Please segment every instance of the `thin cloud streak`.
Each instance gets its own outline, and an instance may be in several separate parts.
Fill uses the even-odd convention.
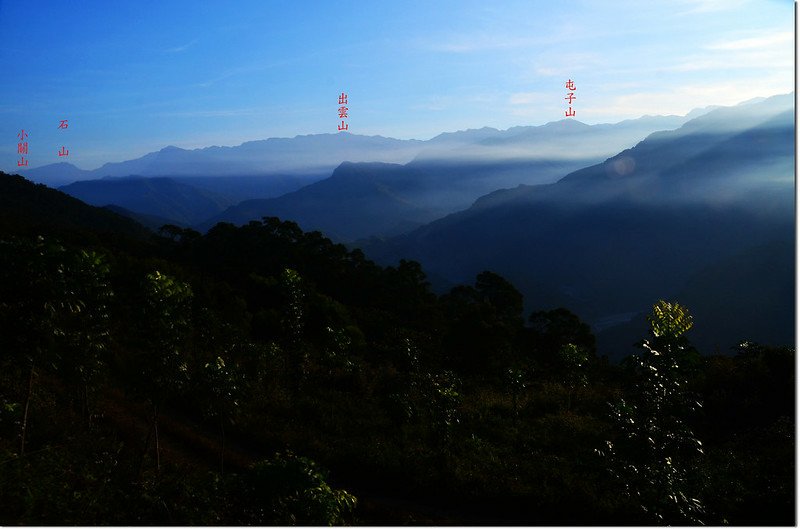
[[[533,46],[541,43],[541,39],[526,37],[512,37],[497,35],[485,34],[480,36],[451,36],[437,42],[424,42],[420,45],[429,51],[437,52],[456,53],[467,53],[496,50],[503,50]]]
[[[691,6],[689,9],[678,12],[675,16],[680,16],[693,15],[701,13],[708,13],[724,11],[731,11],[740,8],[749,2],[749,0],[684,0],[683,3]]]
[[[230,109],[208,110],[181,111],[152,113],[152,115],[162,117],[174,117],[197,118],[225,117],[246,116],[250,116],[267,111],[267,108],[244,108],[240,109]]]
[[[697,84],[685,85],[669,91],[644,91],[617,96],[601,100],[592,106],[579,109],[583,115],[595,116],[601,119],[605,116],[624,116],[635,118],[645,114],[676,115],[684,115],[695,108],[702,108],[711,103],[723,106],[731,106],[756,97],[767,97],[780,92],[776,90],[776,80],[772,78],[764,78],[756,82],[740,83],[736,82],[707,84]]]
[[[794,36],[792,32],[781,32],[776,34],[772,34],[756,37],[740,39],[729,42],[719,42],[708,46],[707,48],[713,50],[749,50],[770,47],[787,46],[794,41]]]
[[[172,54],[176,53],[180,53],[185,51],[193,46],[200,40],[196,38],[190,41],[183,45],[163,50],[164,53]]]

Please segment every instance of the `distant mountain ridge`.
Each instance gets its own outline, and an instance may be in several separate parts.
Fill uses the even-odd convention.
[[[32,181],[57,187],[81,180],[90,180],[108,177],[144,176],[193,177],[252,176],[257,175],[273,177],[292,175],[329,175],[342,161],[361,162],[409,163],[428,146],[441,146],[455,142],[463,146],[483,139],[521,136],[524,132],[553,126],[546,125],[514,127],[503,131],[487,127],[451,133],[443,133],[430,140],[403,140],[376,135],[370,136],[347,133],[298,135],[292,138],[273,138],[245,142],[237,146],[213,146],[191,149],[168,146],[135,159],[119,162],[107,163],[97,169],[83,170],[64,162],[23,170],[21,174]],[[689,118],[676,116],[652,116],[639,119],[661,121],[654,130],[673,127]],[[611,125],[581,125],[585,127],[607,127]]]
[[[124,177],[134,175],[146,177],[160,176],[177,177],[202,177],[249,176],[260,175],[267,178],[291,175],[328,174],[343,161],[380,161],[394,163],[410,161],[418,152],[419,140],[400,140],[378,136],[357,135],[344,132],[337,134],[320,134],[252,141],[233,147],[214,146],[190,150],[170,146],[132,160],[105,164],[101,167],[93,170],[82,170],[68,164],[53,164],[23,171],[23,175],[34,181],[54,186],[68,184],[78,180],[92,180],[107,177]]]
[[[656,131],[675,129],[693,118],[685,116],[670,115],[666,116],[645,116],[635,119],[624,120],[618,123],[589,125],[574,119],[563,119],[536,126],[518,126],[503,130],[488,128],[441,134],[426,142],[425,147],[412,163],[435,160],[485,160],[508,159],[513,160],[537,158],[587,158],[606,157],[627,147]]]

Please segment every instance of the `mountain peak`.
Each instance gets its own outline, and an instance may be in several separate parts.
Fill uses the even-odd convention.
[[[563,119],[549,122],[544,125],[544,127],[562,129],[585,129],[591,127],[590,125],[584,123],[574,119],[565,118]]]

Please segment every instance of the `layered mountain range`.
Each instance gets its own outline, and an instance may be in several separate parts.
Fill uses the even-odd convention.
[[[601,353],[617,358],[629,353],[632,340],[647,331],[643,311],[659,298],[673,298],[696,310],[697,325],[692,338],[703,350],[724,352],[740,338],[779,344],[794,340],[794,102],[792,94],[750,101],[733,107],[710,107],[682,116],[648,116],[611,125],[588,125],[572,120],[501,130],[486,128],[442,134],[426,142],[344,134],[306,136],[250,142],[240,146],[187,150],[172,148],[86,173],[63,163],[27,171],[28,178],[54,183],[89,177],[60,189],[90,204],[108,207],[153,227],[164,222],[205,230],[222,221],[240,224],[269,215],[296,221],[305,230],[321,230],[328,238],[361,246],[370,258],[389,265],[401,259],[417,259],[441,292],[457,283],[468,283],[484,269],[506,276],[525,296],[527,310],[567,307],[593,326]]]
[[[276,216],[293,219],[305,230],[319,230],[336,240],[347,242],[374,236],[383,237],[402,233],[445,215],[468,207],[479,197],[496,189],[523,184],[551,183],[569,172],[602,160],[654,131],[677,127],[690,118],[675,116],[655,116],[626,121],[611,125],[588,125],[572,120],[563,120],[535,127],[517,127],[502,131],[489,128],[442,134],[422,144],[419,153],[408,164],[343,163],[326,179],[279,197],[245,201],[228,209],[198,227],[206,229],[221,221],[239,224],[264,216]]]
[[[567,173],[609,157],[654,131],[675,128],[688,120],[693,114],[685,116],[648,116],[615,124],[588,125],[569,119],[538,126],[516,127],[504,131],[488,128],[446,133],[427,141],[403,140],[345,133],[312,135],[248,142],[236,147],[214,147],[190,150],[168,147],[134,160],[111,164],[86,172],[68,164],[55,164],[26,171],[22,174],[33,181],[57,187],[93,205],[115,205],[139,214],[171,219],[173,223],[205,229],[220,221],[239,223],[275,214],[296,220],[305,229],[317,229],[341,241],[400,233],[444,215],[468,207],[477,197],[503,187],[552,182]],[[384,211],[377,223],[373,211]],[[355,167],[356,163],[371,163],[366,167]],[[208,198],[217,205],[209,210]]]

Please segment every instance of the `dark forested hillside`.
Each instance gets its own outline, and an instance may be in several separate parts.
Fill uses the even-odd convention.
[[[567,309],[536,306],[531,310],[515,284],[487,269],[441,296],[432,293],[422,266],[410,260],[384,268],[314,232],[304,232],[294,223],[268,217],[239,227],[221,222],[204,234],[167,224],[154,234],[121,217],[14,176],[0,175],[25,208],[3,201],[0,229],[0,523],[7,525],[109,525],[548,524],[794,524],[794,349],[741,341],[733,356],[703,356],[690,342],[693,327],[702,323],[682,300],[639,307],[647,316],[636,354],[619,366],[598,358],[596,340],[589,326]]]
[[[114,234],[140,238],[147,236],[147,230],[133,220],[102,208],[90,206],[59,191],[54,190],[40,184],[34,184],[17,175],[10,175],[0,172],[0,227],[2,233],[25,234],[51,233],[69,237],[82,236],[95,238],[99,236]]]

